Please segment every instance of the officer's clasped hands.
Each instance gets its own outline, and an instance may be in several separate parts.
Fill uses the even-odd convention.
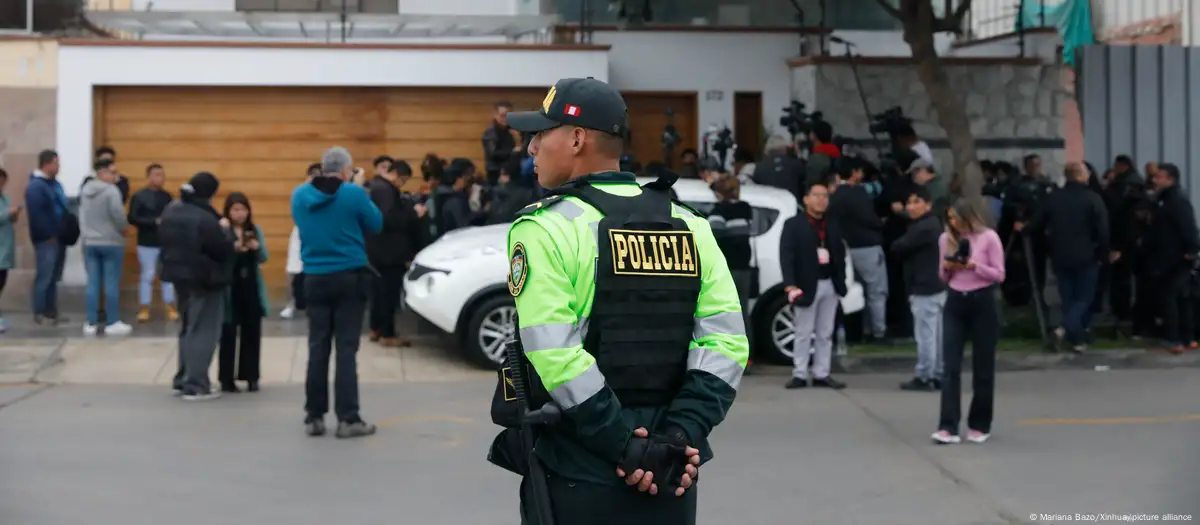
[[[698,472],[697,468],[700,461],[698,450],[687,445],[679,432],[652,435],[644,428],[637,428],[634,433],[618,466],[616,472],[619,477],[623,477],[628,485],[637,487],[639,491],[657,495],[659,486],[654,480],[660,480],[666,489],[674,492],[675,496],[682,496],[687,489],[691,487]]]

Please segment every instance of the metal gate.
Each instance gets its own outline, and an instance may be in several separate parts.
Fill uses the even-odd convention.
[[[1195,183],[1200,173],[1200,116],[1200,49],[1177,46],[1150,46],[1093,45],[1081,48],[1078,66],[1076,92],[1082,118],[1085,158],[1101,171],[1110,166],[1115,156],[1128,153],[1139,165],[1152,161],[1177,164],[1181,170],[1183,186],[1188,189],[1192,202],[1200,202],[1200,184]]]

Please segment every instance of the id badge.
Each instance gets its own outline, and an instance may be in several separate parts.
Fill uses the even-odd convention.
[[[828,249],[821,247],[817,249],[818,260],[820,265],[829,264],[830,260],[830,255]]]

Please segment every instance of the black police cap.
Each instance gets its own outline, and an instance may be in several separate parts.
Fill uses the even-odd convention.
[[[628,129],[627,106],[619,91],[605,82],[590,78],[569,78],[558,81],[548,92],[539,109],[535,111],[513,112],[508,114],[508,125],[521,132],[536,133],[562,126],[571,126],[595,130],[617,136],[624,136]]]

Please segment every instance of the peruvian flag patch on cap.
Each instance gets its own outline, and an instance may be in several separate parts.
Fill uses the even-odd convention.
[[[564,110],[564,114],[577,117],[580,116],[580,109],[578,106],[567,104]]]

